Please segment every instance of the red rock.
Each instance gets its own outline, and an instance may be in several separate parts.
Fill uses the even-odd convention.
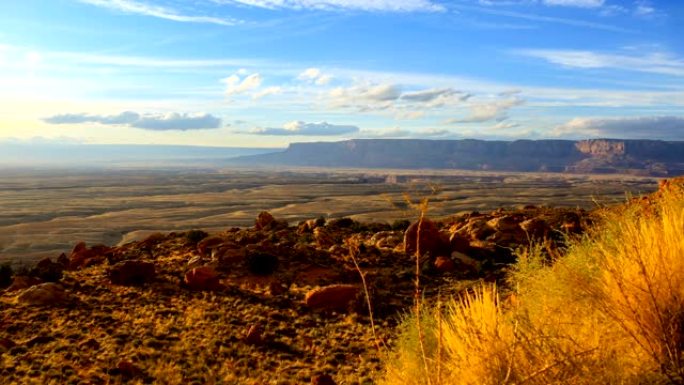
[[[255,228],[258,230],[263,230],[271,228],[276,222],[275,218],[268,212],[264,211],[259,213],[255,221]]]
[[[39,278],[28,276],[14,276],[13,279],[12,284],[6,289],[8,292],[22,290],[37,285],[43,282]]]
[[[264,342],[263,339],[263,328],[259,325],[253,325],[249,327],[244,339],[247,344],[254,345],[260,345]]]
[[[407,255],[415,255],[417,251],[420,256],[427,254],[434,257],[449,252],[449,245],[435,224],[426,218],[421,221],[411,224],[404,234],[404,250]],[[420,236],[417,235],[420,228]]]
[[[18,303],[25,305],[46,306],[55,305],[68,301],[68,296],[62,287],[55,283],[48,282],[36,285],[29,288],[22,292],[17,298]]]
[[[77,243],[74,247],[71,252],[72,255],[75,254],[79,253],[87,249],[86,243],[82,241],[82,242]]]
[[[203,266],[201,267],[194,268],[185,274],[184,281],[188,288],[192,290],[204,291],[207,290],[217,290],[221,288],[221,285],[217,273],[210,266]]]
[[[118,372],[123,376],[131,378],[139,375],[143,372],[138,368],[131,362],[126,360],[121,360],[117,365]]]
[[[447,257],[443,256],[438,256],[434,262],[434,266],[436,270],[442,273],[446,273],[454,271],[456,267],[454,261]]]
[[[311,385],[336,385],[335,381],[333,379],[330,375],[326,374],[322,374],[324,375],[319,375],[312,377],[311,381]]]
[[[136,260],[128,260],[117,263],[107,272],[111,283],[119,285],[140,285],[153,280],[156,275],[155,271],[155,267],[153,263]]]
[[[359,292],[359,287],[355,285],[343,284],[335,284],[311,290],[305,295],[305,302],[307,306],[313,309],[326,310],[347,310],[350,304],[357,299]]]
[[[204,257],[211,257],[211,253],[213,249],[225,242],[225,239],[217,236],[210,236],[212,237],[207,237],[200,241],[197,245],[197,250],[200,255]]]

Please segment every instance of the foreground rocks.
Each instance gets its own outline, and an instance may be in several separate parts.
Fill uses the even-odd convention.
[[[128,381],[151,383],[173,376],[180,383],[272,383],[275,367],[279,376],[289,377],[283,384],[372,384],[372,375],[380,370],[380,360],[369,324],[366,290],[370,297],[379,339],[389,340],[399,316],[413,306],[417,258],[422,294],[426,299],[457,294],[472,281],[500,279],[507,265],[515,260],[514,249],[537,241],[556,249],[562,248],[565,237],[584,230],[592,222],[589,214],[580,210],[530,208],[467,213],[437,221],[429,219],[397,226],[379,223],[365,224],[344,217],[332,220],[312,219],[292,227],[267,212],[260,213],[252,228],[231,228],[211,235],[198,230],[185,233],[153,234],[145,239],[115,247],[77,243],[69,254],[45,259],[36,266],[13,276],[11,286],[0,293],[0,355],[12,366],[0,367],[0,377],[12,383],[26,383],[28,378],[45,383],[117,383]],[[32,368],[32,362],[41,362],[40,370]],[[49,355],[51,360],[38,360]]]

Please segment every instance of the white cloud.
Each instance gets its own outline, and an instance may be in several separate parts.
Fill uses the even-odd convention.
[[[283,90],[282,87],[278,86],[272,86],[264,89],[253,94],[252,98],[254,99],[258,99],[271,95],[276,95],[281,94]]]
[[[309,68],[304,71],[300,73],[297,79],[310,83],[318,85],[325,85],[329,84],[332,79],[332,76],[327,74],[323,74],[321,70],[317,68]]]
[[[518,50],[517,53],[531,57],[540,58],[550,63],[572,68],[596,69],[597,68],[611,68],[629,71],[634,71],[679,76],[684,76],[684,59],[675,57],[670,54],[661,52],[647,53],[639,56],[635,55],[604,53],[590,51],[568,50],[534,50]]]
[[[501,121],[492,127],[493,130],[507,130],[512,128],[516,128],[520,126],[520,125],[521,124],[508,121]]]
[[[557,6],[575,7],[588,8],[597,8],[603,6],[606,0],[543,0],[544,5]]]
[[[611,138],[652,139],[684,140],[684,117],[674,116],[647,116],[643,117],[620,117],[598,118],[575,118],[564,124],[555,128],[554,133],[559,136],[583,136]]]
[[[203,23],[215,24],[228,26],[238,24],[239,20],[204,16],[195,16],[185,15],[173,9],[156,5],[147,4],[139,1],[131,0],[79,0],[80,2],[116,11],[134,14],[149,16],[178,22]]]
[[[151,130],[159,130],[163,131],[174,130],[213,129],[221,127],[221,119],[205,113],[190,114],[186,113],[148,114],[142,114],[130,111],[126,111],[116,115],[67,114],[57,115],[51,116],[43,119],[46,123],[53,124],[73,124],[96,123],[104,125],[125,126],[136,128]]]
[[[391,108],[393,102],[397,100],[401,95],[401,87],[396,84],[370,84],[368,85],[359,85],[347,87],[338,87],[333,89],[328,93],[334,107],[351,107],[356,108],[361,111],[380,110]]]
[[[331,11],[338,10],[353,10],[368,11],[391,12],[441,12],[447,10],[444,6],[433,1],[427,0],[214,0],[215,2],[223,4],[240,4],[269,9],[290,9],[303,10],[307,9]]]
[[[470,105],[470,115],[464,118],[454,118],[446,121],[447,124],[458,123],[469,123],[484,122],[492,120],[502,121],[508,118],[507,113],[512,108],[524,104],[524,100],[518,97],[512,97],[508,98],[485,102],[475,102]]]
[[[259,135],[286,136],[293,136],[297,135],[302,136],[334,136],[359,132],[359,127],[352,125],[336,125],[325,122],[313,123],[308,123],[301,121],[294,121],[284,124],[282,128],[255,128],[248,133]]]
[[[226,90],[225,92],[227,96],[246,93],[260,87],[262,82],[262,78],[260,74],[256,73],[241,78],[239,74],[234,74],[220,81],[226,84]]]

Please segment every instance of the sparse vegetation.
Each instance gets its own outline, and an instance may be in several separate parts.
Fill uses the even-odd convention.
[[[419,331],[413,313],[405,320],[381,384],[626,384],[682,383],[684,371],[682,362],[684,307],[684,195],[681,190],[672,189],[664,191],[648,203],[637,203],[605,211],[600,225],[583,239],[573,242],[565,254],[551,263],[544,257],[540,246],[535,246],[521,253],[505,288],[489,284],[483,284],[440,307],[436,306],[422,312]],[[418,344],[421,331],[425,336],[423,346]]]

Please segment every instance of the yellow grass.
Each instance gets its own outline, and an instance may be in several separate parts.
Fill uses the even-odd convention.
[[[682,352],[684,345],[684,192],[672,189],[663,193],[651,206],[635,205],[607,212],[599,228],[581,240],[573,243],[564,255],[552,263],[542,257],[541,248],[534,246],[522,252],[504,290],[489,284],[483,284],[442,307],[434,306],[421,312],[420,333],[416,330],[415,314],[406,317],[392,355],[388,360],[381,384],[648,384],[683,383],[684,367]],[[419,335],[423,336],[423,349],[419,345]]]

